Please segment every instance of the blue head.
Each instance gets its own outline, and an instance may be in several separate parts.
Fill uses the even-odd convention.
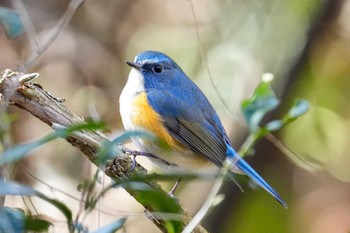
[[[137,70],[141,75],[143,86],[145,92],[155,91],[164,95],[164,98],[168,97],[179,100],[187,105],[186,112],[176,113],[177,108],[168,109],[167,113],[180,114],[180,117],[185,118],[191,115],[205,115],[204,118],[212,119],[218,128],[219,128],[220,134],[226,135],[221,123],[221,122],[214,109],[207,98],[195,83],[187,76],[176,62],[163,53],[156,51],[145,51],[137,55],[133,62],[126,61],[127,64]],[[164,105],[162,109],[158,109],[159,112],[164,111]]]
[[[127,62],[127,64],[136,69],[142,74],[144,80],[144,86],[146,90],[155,89],[174,87],[185,86],[188,81],[190,81],[186,75],[178,65],[171,58],[164,54],[160,52],[154,51],[144,51],[137,56],[133,62]]]

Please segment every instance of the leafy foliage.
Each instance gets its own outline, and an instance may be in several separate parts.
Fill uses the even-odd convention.
[[[24,219],[24,228],[26,231],[41,232],[47,232],[49,227],[53,224],[46,220],[40,218],[40,216],[30,215],[26,215]]]
[[[153,213],[157,219],[164,219],[166,229],[168,233],[180,232],[182,227],[181,220],[180,215],[181,217],[182,210],[180,206],[175,199],[163,191],[152,188],[148,185],[142,182],[128,182],[123,185],[123,187],[131,188],[135,193],[136,199],[144,206],[150,207],[154,213]],[[173,217],[165,217],[170,214]]]
[[[243,101],[241,105],[243,114],[245,118],[248,123],[249,130],[254,131],[259,131],[259,125],[263,117],[269,112],[277,108],[279,104],[279,100],[276,97],[271,87],[271,83],[273,79],[272,74],[265,74],[262,81],[255,90],[250,98]]]
[[[104,165],[108,160],[113,159],[118,153],[119,155],[121,151],[118,146],[122,144],[131,139],[131,137],[141,137],[151,139],[155,138],[153,137],[155,136],[151,134],[144,131],[140,131],[137,130],[133,131],[128,131],[115,138],[111,141],[106,141],[101,147],[98,153],[97,158],[97,164],[100,165]]]
[[[4,207],[0,209],[0,232],[4,232],[11,231],[9,232],[19,233],[24,231],[24,211],[18,210],[20,209],[16,209],[5,207]]]
[[[268,113],[274,110],[279,106],[280,102],[276,97],[274,92],[271,87],[271,83],[274,78],[272,74],[264,74],[262,81],[255,90],[251,97],[243,101],[241,107],[244,116],[247,122],[250,133],[247,139],[241,148],[239,152],[242,156],[252,152],[252,148],[255,143],[260,139],[270,133],[279,130],[289,124],[293,122],[298,118],[305,114],[309,108],[309,102],[305,100],[300,99],[295,101],[293,105],[285,115],[283,115],[281,119],[277,119],[273,120],[262,126],[261,127],[261,122],[264,116]]]
[[[0,215],[6,216],[0,220],[0,230],[3,226],[6,229],[13,229],[13,232],[18,232],[29,231],[29,230],[38,232],[47,230],[51,223],[45,220],[38,218],[38,216],[28,215],[18,209],[14,209],[3,207],[1,210]],[[63,213],[67,220],[69,228],[71,228],[72,220],[72,213],[66,205],[59,201],[48,197],[44,194],[37,191],[28,186],[19,184],[17,183],[0,181],[0,196],[11,195],[32,196],[36,196],[48,202],[54,206]]]
[[[70,127],[65,127],[58,125],[55,126],[55,131],[35,141],[28,143],[18,145],[11,148],[4,152],[0,156],[0,166],[3,165],[13,163],[22,159],[25,157],[30,155],[29,152],[39,147],[40,146],[58,138],[67,137],[78,131],[87,130],[99,130],[104,128],[104,123],[87,122],[78,125],[74,125]],[[50,222],[35,215],[26,214],[21,210],[4,207],[0,209],[0,216],[4,216],[0,220],[0,232],[7,232],[10,228],[12,233],[30,231],[40,232],[47,231],[52,224]],[[62,202],[56,199],[51,198],[45,194],[37,191],[29,186],[11,182],[6,182],[0,179],[0,196],[12,195],[29,196],[35,196],[49,203],[57,208],[65,217],[69,231],[73,232],[75,228],[79,231],[81,224],[73,222],[73,215],[71,209]],[[121,219],[105,227],[101,228],[102,232],[113,232],[118,229],[120,229],[125,221],[125,219]]]
[[[85,122],[81,124],[73,125],[69,127],[66,127],[58,125],[55,126],[55,131],[39,139],[32,142],[17,145],[0,154],[0,166],[7,164],[13,163],[25,157],[30,155],[29,152],[45,144],[58,138],[63,138],[68,136],[78,131],[85,130],[97,130],[102,129],[105,127],[103,123],[99,122],[95,122],[91,121],[92,122]]]

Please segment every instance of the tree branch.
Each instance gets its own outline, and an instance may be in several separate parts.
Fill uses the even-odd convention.
[[[68,127],[77,124],[85,123],[83,118],[79,117],[63,105],[64,100],[60,98],[55,97],[43,89],[39,84],[32,82],[39,74],[26,74],[12,71],[7,69],[1,73],[0,86],[1,102],[16,106],[29,112],[36,117],[50,126],[57,124]],[[96,131],[83,131],[69,136],[65,138],[67,142],[76,147],[94,164],[98,166],[97,154],[103,143],[110,141],[103,133]],[[119,181],[126,177],[130,177],[130,172],[132,165],[131,157],[125,156],[118,156],[112,161],[107,162],[104,166],[104,170],[105,174],[114,180]],[[166,232],[164,221],[155,217],[152,207],[144,204],[139,198],[138,192],[130,188],[124,187],[126,191],[145,207],[146,216],[156,224],[161,231]],[[185,226],[192,220],[192,216],[183,208],[183,226]],[[138,163],[132,173],[146,174],[147,170]],[[150,188],[163,191],[158,183],[154,181],[151,181],[146,183]],[[198,233],[208,232],[201,226],[197,226],[193,232]]]

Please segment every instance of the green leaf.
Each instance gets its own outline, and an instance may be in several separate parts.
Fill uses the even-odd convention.
[[[37,192],[37,196],[42,199],[48,202],[54,206],[63,213],[64,216],[66,217],[68,226],[71,227],[72,225],[73,220],[72,219],[72,213],[70,209],[63,203],[60,201],[59,200],[50,198],[46,196],[46,195],[39,192]]]
[[[13,163],[29,155],[28,153],[42,145],[51,141],[57,138],[57,136],[55,133],[51,133],[35,141],[29,143],[23,144],[18,145],[11,148],[10,148],[1,154],[0,155],[0,166],[11,163]]]
[[[155,139],[155,136],[145,131],[140,131],[134,130],[136,131],[128,131],[117,137],[111,141],[107,141],[102,144],[98,153],[97,157],[97,161],[96,161],[98,165],[103,165],[107,161],[114,158],[120,153],[120,148],[117,146],[120,144],[131,139],[133,137],[138,137],[147,138],[151,140]]]
[[[46,195],[35,190],[28,186],[12,182],[8,182],[2,181],[0,179],[0,195],[19,195],[32,196],[34,195],[48,202],[54,206],[62,212],[66,218],[69,226],[73,225],[72,224],[72,213],[70,209],[63,203],[55,199],[50,198],[46,196]]]
[[[181,232],[182,228],[181,219],[182,221],[182,210],[177,201],[173,198],[167,193],[162,190],[155,189],[151,187],[147,184],[140,182],[129,182],[122,185],[124,188],[133,190],[134,194],[133,196],[144,206],[151,210],[154,217],[160,220],[163,220],[166,228],[167,232],[172,233]]]
[[[289,111],[283,116],[281,120],[274,120],[265,125],[265,127],[264,128],[270,132],[278,130],[282,128],[291,123],[301,116],[303,115],[308,111],[309,107],[309,102],[305,100],[300,100],[297,100]]]
[[[296,100],[293,106],[288,112],[286,116],[286,121],[294,120],[303,115],[309,110],[310,106],[309,102],[307,100],[299,99],[297,100]]]
[[[23,210],[10,208],[8,207],[3,207],[1,208],[0,209],[0,231],[1,233],[6,232],[16,233],[20,233],[24,232],[24,217],[25,215]]]
[[[46,220],[40,218],[40,216],[38,216],[26,215],[24,219],[24,228],[26,231],[39,232],[47,232],[49,227],[53,224],[52,223]]]
[[[269,112],[277,108],[279,104],[279,100],[276,97],[271,87],[271,83],[273,79],[273,75],[265,74],[262,81],[255,90],[253,94],[250,98],[243,101],[241,107],[244,116],[248,124],[249,129],[254,132],[260,128],[259,125],[263,117]]]
[[[105,128],[105,124],[101,122],[94,122],[85,122],[67,127],[59,125],[54,126],[55,132],[49,134],[39,139],[32,142],[17,145],[0,154],[0,166],[3,165],[16,162],[16,161],[20,160],[29,155],[28,153],[37,148],[45,144],[58,138],[62,138],[67,137],[73,134],[78,131],[89,130],[97,130]]]
[[[41,219],[37,216],[27,215],[23,210],[6,207],[2,207],[4,208],[0,208],[0,232],[16,232],[25,232],[29,231],[36,232],[41,232],[49,230],[47,229],[53,224],[45,220]]]
[[[130,140],[132,138],[139,137],[146,138],[152,140],[156,139],[154,135],[145,131],[138,130],[134,130],[132,131],[127,131],[121,135],[112,140],[112,142],[116,144],[123,143],[126,141]]]
[[[281,120],[274,120],[270,122],[265,125],[265,127],[269,132],[276,131],[280,129],[284,126],[284,122]]]
[[[20,16],[18,15],[16,11],[12,10],[9,9],[4,7],[0,7],[0,22],[4,28],[6,33],[8,37],[13,38],[17,37],[18,36],[24,32],[24,27],[21,20]]]
[[[126,220],[126,218],[122,218],[105,226],[91,233],[113,233],[122,228],[123,227]]]
[[[68,126],[64,126],[57,124],[53,125],[53,127],[55,131],[55,135],[58,137],[63,137],[61,138],[67,137],[73,134],[78,131],[89,131],[104,130],[107,128],[106,127],[105,123],[92,121],[88,120],[90,121],[83,122],[81,123]]]
[[[111,141],[105,141],[101,146],[98,152],[97,157],[96,163],[98,166],[103,165],[109,160],[113,159],[114,157],[120,153],[120,148],[119,150],[118,144],[114,143]]]

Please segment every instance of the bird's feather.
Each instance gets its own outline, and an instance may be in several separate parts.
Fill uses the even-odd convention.
[[[194,110],[185,102],[175,96],[158,91],[148,91],[147,97],[152,108],[160,115],[163,120],[163,125],[167,128],[169,132],[177,141],[190,148],[194,152],[206,158],[211,161],[219,167],[221,167],[226,158],[226,153],[227,147],[225,139],[227,137],[215,124],[214,119],[202,114],[203,111],[187,111],[190,109]],[[192,112],[192,115],[187,113]]]

